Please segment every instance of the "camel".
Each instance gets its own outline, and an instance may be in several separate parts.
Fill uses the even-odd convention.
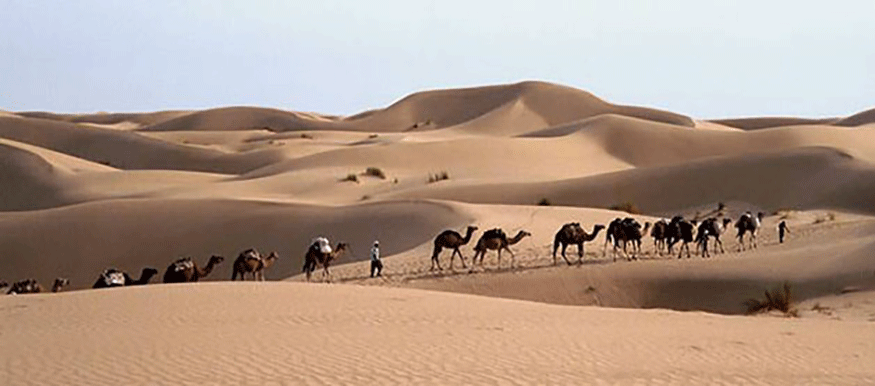
[[[273,265],[278,258],[277,252],[272,252],[266,257],[262,257],[257,250],[250,248],[240,253],[235,261],[233,266],[232,281],[235,281],[239,273],[239,275],[242,281],[245,281],[245,277],[246,273],[251,273],[254,281],[264,281],[264,270]]]
[[[562,248],[561,255],[568,265],[572,265],[567,258],[565,253],[568,245],[577,245],[579,258],[578,263],[582,263],[582,258],[584,255],[584,243],[594,240],[600,231],[606,228],[604,225],[594,225],[593,230],[591,234],[587,233],[577,222],[565,224],[557,233],[554,238],[553,253],[554,265],[557,264],[556,252],[560,245]]]
[[[496,250],[498,257],[498,267],[500,270],[501,255],[501,251],[505,250],[512,255],[511,268],[513,268],[515,260],[515,255],[508,247],[517,243],[527,236],[531,236],[531,233],[521,229],[513,238],[508,239],[505,233],[499,228],[495,228],[485,232],[480,238],[474,248],[475,254],[472,260],[472,269],[477,260],[477,256],[481,257],[479,263],[482,266],[483,259],[487,250]]]
[[[135,280],[125,272],[114,268],[107,269],[102,272],[93,286],[94,289],[124,286],[141,285],[148,284],[152,277],[159,273],[156,269],[147,267],[142,270],[140,278]]]
[[[673,253],[673,246],[678,242],[684,242],[679,248],[678,259],[682,257],[684,250],[686,250],[688,259],[690,256],[689,243],[694,241],[694,234],[696,227],[695,221],[687,221],[681,216],[674,216],[668,225],[667,230],[668,249],[670,254]]]
[[[196,282],[210,274],[216,265],[224,261],[223,256],[212,255],[203,270],[189,257],[182,258],[177,260],[168,266],[163,278],[163,283],[173,283]]]
[[[661,256],[663,253],[663,251],[666,247],[666,241],[668,222],[666,219],[660,219],[653,224],[650,234],[654,241],[654,248],[657,253]]]
[[[725,253],[724,247],[720,238],[722,234],[728,227],[732,220],[728,218],[723,219],[722,224],[716,217],[712,217],[705,220],[699,225],[695,241],[697,242],[697,250],[701,247],[701,253],[703,257],[711,257],[707,247],[709,238],[714,236],[715,242],[715,253],[718,245],[721,253]]]
[[[750,233],[750,240],[751,248],[753,249],[757,248],[757,234],[764,215],[762,212],[759,212],[756,217],[753,217],[750,212],[745,212],[738,220],[735,225],[737,229],[737,236],[739,243],[739,251],[743,251],[745,249],[744,242],[744,237],[745,233]]]
[[[327,253],[322,250],[317,243],[312,244],[308,249],[302,271],[306,274],[307,281],[310,280],[312,272],[320,265],[323,267],[323,279],[327,276],[330,283],[330,276],[329,267],[331,262],[339,257],[349,249],[349,245],[341,241],[333,250]]]
[[[19,294],[40,293],[43,291],[42,286],[34,279],[25,279],[12,284],[10,290],[6,293],[13,295]],[[56,278],[52,286],[51,292],[56,293],[61,291],[63,287],[69,285],[69,280],[65,278]]]
[[[610,223],[607,229],[605,248],[604,254],[606,255],[606,248],[608,243],[613,242],[613,260],[616,261],[617,252],[622,241],[622,247],[623,253],[630,262],[633,258],[637,259],[637,255],[641,250],[641,240],[649,228],[651,223],[647,222],[642,231],[640,222],[630,217],[623,219],[617,218]],[[633,250],[633,255],[629,256],[627,252],[627,245],[631,242]]]
[[[442,270],[439,261],[439,255],[444,248],[451,249],[453,250],[450,263],[450,268],[452,271],[455,254],[458,254],[462,264],[462,268],[466,268],[465,259],[459,248],[468,243],[473,235],[473,232],[479,229],[475,226],[468,226],[464,237],[454,230],[446,230],[439,234],[435,239],[433,252],[431,260],[432,264],[430,271],[434,270],[435,266],[437,266],[438,270]]]

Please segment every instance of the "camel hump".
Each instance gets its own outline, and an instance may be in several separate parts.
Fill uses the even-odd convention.
[[[332,252],[332,248],[331,248],[329,240],[325,237],[318,237],[313,240],[312,246],[317,249],[322,253],[326,254]]]
[[[195,268],[194,267],[194,263],[190,257],[186,257],[178,260],[173,264],[174,270],[175,272],[179,272],[191,269]]]
[[[262,260],[261,256],[254,248],[250,248],[241,253],[244,259],[249,260]]]
[[[122,286],[126,284],[125,281],[124,273],[116,269],[112,268],[104,271],[102,276],[104,283],[108,286]]]
[[[494,228],[484,232],[484,237],[487,238],[506,238],[506,235],[501,228]]]

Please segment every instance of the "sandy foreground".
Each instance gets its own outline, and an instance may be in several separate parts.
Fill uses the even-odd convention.
[[[522,384],[545,383],[634,383],[855,384],[875,382],[875,331],[870,323],[763,317],[733,317],[659,310],[648,311],[562,306],[406,289],[288,283],[200,283],[7,298],[2,301],[4,384],[194,384],[479,383]]]
[[[612,104],[584,91],[539,81],[515,84],[414,93],[388,106],[345,117],[254,107],[135,113],[58,114],[0,111],[0,282],[34,278],[47,287],[57,276],[71,279],[66,293],[0,297],[0,384],[222,384],[477,383],[872,384],[875,328],[875,110],[819,119],[767,117],[707,121],[656,109]],[[718,202],[726,205],[723,215],[736,219],[743,211],[765,212],[758,248],[741,251],[731,228],[723,236],[725,252],[706,259],[660,255],[646,236],[642,254],[632,262],[605,249],[604,230],[586,248],[579,265],[576,246],[567,249],[571,265],[552,257],[553,234],[565,223],[575,221],[589,231],[633,210],[642,224],[678,214],[700,219],[715,215]],[[330,278],[317,271],[311,284],[299,273],[310,240],[321,235],[352,247],[332,265]],[[744,301],[789,281],[799,317],[744,316]],[[228,283],[236,254],[250,247],[279,253],[280,259],[266,271],[267,283]],[[186,255],[203,264],[212,254],[226,257],[200,284],[156,285],[170,262]],[[483,232],[494,227],[532,234],[511,246],[515,257],[487,252],[483,265],[471,266],[472,249]],[[447,228],[463,232],[469,224],[480,228],[462,249],[466,268],[446,250],[439,256],[443,271],[429,270],[434,236]],[[112,266],[136,276],[146,266],[160,272],[148,287],[89,290],[100,272]],[[380,240],[386,268],[381,278],[369,278],[367,259],[372,240]],[[783,219],[792,229],[785,244],[777,243],[776,225]]]

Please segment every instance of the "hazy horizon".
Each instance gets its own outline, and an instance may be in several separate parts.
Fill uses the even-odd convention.
[[[580,88],[614,103],[654,107],[702,118],[779,115],[809,117],[844,116],[875,107],[875,48],[875,29],[867,19],[875,12],[875,3],[862,1],[824,3],[729,1],[706,4],[690,1],[609,3],[548,1],[491,3],[451,1],[411,3],[385,0],[366,4],[337,2],[128,2],[92,1],[72,3],[6,1],[0,14],[0,109],[15,111],[94,112],[147,111],[249,105],[344,115],[385,106],[411,93],[432,89],[476,86],[539,80]]]

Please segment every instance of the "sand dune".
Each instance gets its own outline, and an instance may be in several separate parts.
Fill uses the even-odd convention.
[[[517,84],[431,91],[412,94],[383,109],[369,111],[343,119],[271,109],[248,107],[236,107],[207,110],[186,115],[142,128],[147,131],[206,130],[244,130],[263,129],[272,131],[339,130],[377,132],[397,132],[446,128],[460,125],[488,127],[477,131],[486,134],[507,129],[501,126],[476,124],[491,114],[490,123],[511,123],[519,131],[534,130],[602,114],[613,113],[655,121],[688,126],[694,126],[690,118],[673,113],[647,108],[613,105],[581,90],[543,82],[523,82]]]
[[[129,122],[139,126],[153,125],[167,120],[190,114],[192,111],[176,110],[170,111],[162,111],[146,113],[105,113],[83,114],[58,114],[47,112],[19,112],[17,115],[30,118],[36,118],[75,123],[89,123],[105,125],[112,125]]]
[[[853,127],[858,126],[867,125],[875,123],[875,109],[871,109],[864,111],[839,120],[834,123],[837,126]]]
[[[466,218],[443,204],[419,202],[376,203],[337,208],[236,200],[190,200],[144,199],[140,200],[109,200],[46,210],[0,214],[0,243],[3,247],[0,263],[7,278],[32,277],[49,284],[56,276],[70,277],[72,288],[89,288],[103,269],[113,266],[137,273],[144,266],[152,266],[163,271],[170,262],[182,256],[193,256],[199,261],[205,261],[214,253],[233,259],[243,250],[254,246],[263,252],[278,251],[281,258],[266,276],[270,278],[287,277],[300,272],[304,254],[312,238],[323,235],[335,241],[345,241],[351,245],[351,253],[342,258],[339,263],[365,259],[373,239],[384,240],[386,253],[394,253],[423,243],[430,236],[444,227],[467,223]],[[209,279],[228,280],[231,276],[231,265],[229,260]]]
[[[163,271],[177,257],[192,256],[200,263],[217,253],[227,258],[206,281],[228,280],[236,254],[249,247],[280,253],[280,260],[266,272],[268,280],[301,281],[302,256],[314,236],[351,243],[352,251],[332,266],[333,285],[290,283],[201,283],[0,298],[0,326],[16,328],[4,337],[2,384],[86,384],[112,382],[152,384],[343,383],[873,383],[871,324],[875,319],[875,210],[875,132],[871,109],[845,118],[744,118],[707,121],[665,111],[609,103],[583,90],[540,82],[417,92],[386,106],[343,117],[256,107],[138,113],[57,114],[45,112],[0,112],[0,277],[9,282],[32,277],[47,285],[57,276],[70,277],[73,290],[89,288],[103,268],[116,267],[135,274],[147,265]],[[727,205],[722,214],[734,218],[744,211],[766,211],[758,249],[740,252],[731,228],[722,236],[728,253],[682,260],[656,254],[648,237],[637,262],[606,249],[604,231],[588,244],[580,265],[553,264],[553,235],[565,222],[580,222],[587,231],[629,214],[604,208],[627,207],[641,223],[680,213],[690,218],[714,215],[718,201]],[[430,272],[434,236],[447,228],[461,231],[472,223],[480,228],[461,250],[469,263],[479,236],[490,228],[530,232],[500,262],[491,250],[481,265]],[[791,281],[801,318],[733,317],[639,309],[656,308],[736,314],[743,312],[742,302],[784,281]],[[368,277],[368,247],[379,238],[386,268],[381,278]],[[791,224],[788,242],[777,244],[775,227],[780,219]],[[576,264],[576,247],[569,248],[569,258]],[[450,251],[439,256],[448,269]],[[636,310],[597,309],[589,305]]]
[[[449,185],[406,190],[389,196],[411,198],[428,197],[477,203],[490,203],[531,205],[545,198],[557,205],[605,208],[624,203],[631,203],[646,213],[669,215],[692,207],[730,201],[741,201],[765,210],[830,208],[872,214],[872,208],[865,198],[875,194],[875,169],[868,163],[854,159],[845,153],[831,148],[804,148],[790,151],[743,156],[714,158],[681,165],[642,168],[568,180],[531,183],[494,183]]]
[[[52,296],[8,297],[0,300],[0,325],[15,326],[16,333],[5,337],[0,360],[17,364],[8,368],[8,377],[15,383],[63,384],[78,383],[178,384],[182,382],[205,384],[321,383],[406,383],[429,384],[460,383],[757,383],[774,384],[793,383],[854,384],[875,382],[872,366],[875,332],[868,323],[770,318],[723,317],[698,313],[615,310],[561,306],[410,290],[274,283],[220,284],[207,283],[79,292]]]
[[[278,160],[280,156],[277,152],[270,149],[258,152],[237,155],[150,139],[135,133],[89,127],[82,127],[72,124],[39,119],[13,119],[0,117],[0,137],[50,149],[77,157],[123,169],[150,169],[187,170],[226,173],[240,173]]]
[[[727,126],[745,130],[756,130],[779,127],[805,125],[816,125],[833,124],[841,120],[837,118],[832,118],[814,119],[790,117],[755,117],[753,118],[742,118],[722,119],[710,120],[712,122]]]

